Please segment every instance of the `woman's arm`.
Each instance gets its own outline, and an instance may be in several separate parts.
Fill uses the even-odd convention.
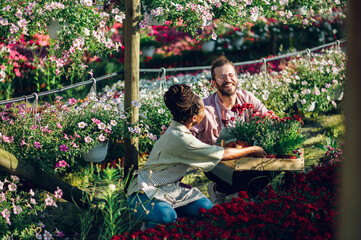
[[[251,146],[249,147],[240,148],[226,147],[224,149],[224,153],[222,159],[223,160],[230,160],[251,155],[254,157],[262,157],[262,158],[266,157],[267,154],[266,153],[261,147],[257,146]]]

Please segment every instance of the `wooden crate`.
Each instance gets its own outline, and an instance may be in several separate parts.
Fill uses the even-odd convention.
[[[236,171],[252,170],[261,171],[304,171],[304,151],[305,150],[301,149],[301,157],[296,159],[286,158],[263,158],[243,157],[238,159],[226,161],[222,161],[221,163],[230,168]]]

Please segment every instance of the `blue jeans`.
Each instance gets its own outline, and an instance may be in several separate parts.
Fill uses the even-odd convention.
[[[209,199],[205,197],[190,203],[184,206],[180,207],[174,209],[171,205],[166,202],[155,199],[150,199],[144,194],[133,194],[127,199],[129,208],[138,210],[135,213],[135,217],[141,219],[146,222],[146,227],[151,228],[159,224],[163,224],[174,223],[177,217],[199,217],[199,209],[203,208],[207,210],[212,209],[213,205]]]

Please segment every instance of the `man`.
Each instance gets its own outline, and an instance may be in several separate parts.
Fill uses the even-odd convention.
[[[238,104],[250,103],[254,105],[254,109],[245,111],[243,118],[244,121],[248,121],[253,112],[257,111],[263,114],[268,111],[264,104],[250,92],[241,89],[237,91],[238,82],[237,73],[235,67],[232,62],[228,60],[225,56],[219,56],[213,63],[211,69],[211,74],[212,78],[211,83],[217,92],[204,99],[205,109],[205,116],[201,123],[195,126],[191,130],[193,135],[203,142],[209,144],[219,144],[219,139],[221,131],[225,126],[226,122],[236,115],[231,110],[233,105]],[[271,172],[245,171],[233,171],[220,167],[204,174],[212,181],[207,187],[208,192],[212,202],[215,204],[219,204],[225,201],[225,196],[242,191],[247,191],[249,195],[254,196],[270,182],[271,176]],[[235,146],[235,142],[229,142],[225,146]]]

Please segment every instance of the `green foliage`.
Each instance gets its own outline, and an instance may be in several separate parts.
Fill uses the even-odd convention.
[[[281,119],[273,115],[266,114],[262,116],[254,115],[248,122],[238,121],[236,119],[235,127],[230,128],[230,132],[231,136],[240,141],[245,142],[249,145],[257,145],[263,148],[268,155],[294,155],[296,150],[301,147],[304,140],[302,136],[301,129],[302,123],[300,117],[294,116],[293,118],[287,117]]]
[[[41,195],[36,191],[31,190],[25,191],[21,190],[22,184],[18,177],[11,175],[9,178],[7,177],[0,182],[0,211],[1,215],[0,220],[0,227],[1,239],[34,239],[37,233],[42,232],[35,223],[38,222],[38,217],[44,210],[46,206]]]
[[[310,24],[315,16],[327,14],[332,7],[345,6],[346,1],[341,1],[338,3],[331,1],[310,1],[306,0],[298,1],[274,1],[272,2],[260,0],[246,1],[235,1],[233,0],[225,1],[171,0],[143,0],[144,9],[158,20],[169,20],[168,25],[182,31],[190,33],[193,37],[200,38],[208,38],[197,31],[200,28],[204,29],[212,19],[217,19],[234,26],[245,25],[248,21],[256,22],[259,17],[271,18],[289,24],[306,25]],[[146,24],[148,19],[144,19]]]

